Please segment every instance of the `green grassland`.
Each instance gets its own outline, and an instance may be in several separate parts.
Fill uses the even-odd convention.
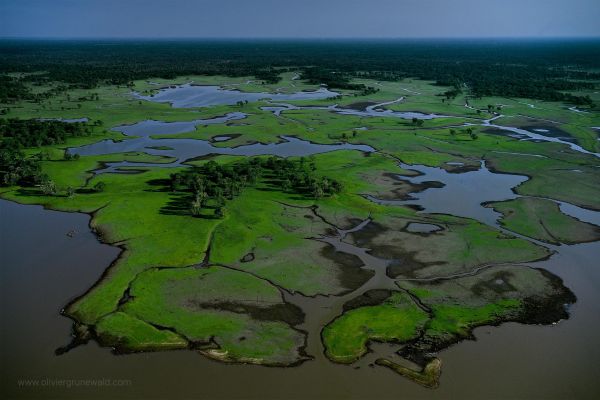
[[[406,355],[411,357],[440,349],[459,340],[471,337],[473,328],[481,325],[498,324],[504,321],[517,321],[527,323],[546,323],[567,317],[564,305],[575,302],[575,296],[563,286],[561,280],[545,271],[522,266],[503,266],[487,269],[476,275],[447,280],[429,282],[409,281],[400,281],[398,285],[414,294],[430,312],[431,319],[427,322],[423,335],[401,351]]]
[[[369,342],[375,341],[405,344],[398,353],[422,366],[424,371],[417,371],[400,366],[387,359],[378,359],[377,364],[390,367],[397,372],[429,387],[438,385],[439,371],[431,371],[434,366],[431,354],[460,340],[472,337],[472,330],[477,326],[498,324],[504,321],[543,323],[565,317],[564,305],[575,301],[574,295],[562,285],[561,281],[547,272],[523,266],[505,266],[486,270],[475,276],[467,276],[449,280],[425,281],[399,281],[398,286],[406,292],[394,292],[378,304],[351,308],[325,327],[322,332],[327,358],[340,363],[353,363],[367,352]]]
[[[327,357],[336,362],[343,363],[351,363],[355,361],[367,352],[368,341],[391,342],[406,342],[416,338],[428,319],[428,314],[416,306],[409,296],[404,293],[398,292],[392,295],[381,304],[368,307],[363,307],[348,311],[324,328],[322,335]]]
[[[536,198],[521,197],[512,201],[492,203],[487,206],[503,214],[501,224],[512,231],[547,243],[556,244],[564,243],[569,244],[600,240],[600,228],[594,225],[582,222],[570,216],[563,214],[560,210],[558,204],[548,200]]]
[[[116,312],[106,316],[99,321],[95,328],[96,333],[104,344],[125,352],[136,351],[151,351],[181,349],[188,347],[188,342],[180,335],[169,330],[157,328],[124,312]]]
[[[299,349],[304,345],[304,334],[291,328],[288,324],[277,319],[276,315],[253,318],[245,313],[246,307],[261,309],[268,313],[269,309],[284,304],[279,291],[272,285],[248,274],[216,266],[202,269],[187,268],[179,269],[152,269],[141,274],[132,282],[129,293],[133,298],[120,307],[125,313],[149,323],[170,329],[194,343],[209,355],[227,360],[250,362],[264,364],[292,364],[300,359]]]
[[[440,225],[444,228],[434,234],[424,237],[403,231],[410,220],[387,215],[384,219],[374,218],[375,225],[372,230],[367,229],[350,234],[354,244],[370,249],[373,256],[392,261],[387,273],[395,277],[428,278],[450,276],[467,272],[486,265],[504,263],[532,261],[546,257],[550,254],[548,250],[532,243],[500,232],[476,221],[448,216],[437,216],[429,221]]]
[[[563,104],[504,98],[465,99],[466,93],[445,102],[439,94],[449,89],[429,82],[409,79],[394,82],[356,81],[380,90],[367,96],[343,89],[341,98],[289,102],[297,105],[358,107],[357,103],[381,103],[404,97],[403,101],[385,107],[394,110],[444,114],[445,118],[427,120],[418,128],[409,120],[390,117],[362,117],[338,114],[328,110],[305,109],[284,111],[279,117],[260,108],[271,104],[264,101],[235,106],[184,109],[132,98],[131,89],[147,94],[164,86],[189,82],[255,92],[289,92],[318,89],[286,71],[278,84],[264,84],[251,77],[185,76],[172,80],[156,79],[133,82],[133,87],[103,85],[93,89],[68,89],[46,100],[7,105],[9,118],[90,118],[90,136],[69,138],[65,144],[23,149],[28,158],[43,152],[42,171],[56,184],[56,194],[46,194],[38,187],[0,187],[0,197],[25,204],[40,204],[55,210],[90,213],[91,225],[103,241],[122,248],[121,255],[91,289],[67,306],[65,312],[79,324],[87,326],[101,344],[125,352],[191,348],[218,360],[288,366],[303,361],[306,334],[295,327],[303,321],[302,313],[284,300],[283,293],[335,296],[355,290],[374,275],[357,256],[335,251],[331,246],[315,239],[352,227],[368,217],[373,221],[362,230],[348,235],[344,241],[369,250],[371,254],[391,261],[387,273],[415,298],[398,291],[380,304],[348,310],[325,327],[321,336],[328,356],[336,362],[351,363],[366,353],[369,341],[400,342],[416,341],[409,351],[424,352],[432,342],[440,347],[469,336],[473,327],[510,320],[547,322],[531,306],[532,299],[554,304],[556,299],[572,301],[563,285],[545,273],[525,267],[505,266],[548,257],[549,249],[505,233],[477,221],[448,215],[425,215],[407,207],[378,205],[366,199],[365,194],[384,198],[412,192],[416,188],[389,178],[389,174],[407,173],[397,162],[450,168],[451,161],[475,167],[482,158],[493,171],[527,175],[530,179],[515,189],[520,194],[564,201],[600,211],[600,171],[596,157],[573,151],[563,144],[520,141],[474,124],[475,139],[466,133],[465,123],[477,124],[488,117],[487,104],[502,105],[500,124],[537,127],[549,119],[590,151],[599,151],[598,133],[589,127],[600,125],[598,112],[575,113]],[[171,175],[187,168],[134,167],[136,174],[93,174],[103,163],[125,161],[161,164],[174,159],[141,153],[126,153],[65,159],[65,149],[106,139],[129,140],[111,128],[144,120],[187,121],[216,117],[235,111],[247,113],[247,118],[230,123],[196,127],[195,131],[158,137],[206,139],[226,134],[233,138],[213,145],[230,147],[253,143],[276,143],[286,134],[323,144],[346,142],[371,145],[378,152],[338,151],[312,156],[318,175],[338,180],[345,187],[340,193],[318,199],[286,191],[266,178],[244,189],[240,195],[227,202],[223,217],[192,216],[180,195],[167,187]],[[597,239],[596,229],[564,215],[550,200],[522,199],[492,205],[505,215],[502,222],[507,229],[542,241],[568,243]],[[410,222],[434,223],[443,229],[426,236],[405,231]],[[211,159],[222,165],[234,165],[241,157],[214,156],[187,162],[198,167]],[[58,85],[51,83],[35,90],[46,91]],[[466,101],[482,113],[465,107]],[[105,189],[93,190],[101,181]]]

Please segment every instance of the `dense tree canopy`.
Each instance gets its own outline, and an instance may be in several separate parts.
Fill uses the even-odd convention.
[[[0,141],[8,147],[37,147],[47,145],[51,145],[64,143],[67,137],[75,137],[84,136],[90,133],[90,129],[85,123],[77,122],[65,122],[57,120],[43,120],[31,119],[27,120],[17,119],[0,119]]]
[[[418,78],[436,81],[439,85],[452,86],[466,85],[475,96],[493,95],[565,101],[584,105],[589,101],[564,92],[594,87],[589,81],[600,79],[600,73],[591,71],[600,69],[600,41],[428,41],[424,40],[402,41],[277,41],[273,40],[253,41],[33,41],[2,40],[0,44],[0,73],[19,72],[37,72],[18,79],[5,76],[0,80],[0,92],[4,98],[25,97],[32,95],[23,91],[22,81],[41,82],[52,80],[90,89],[101,83],[126,84],[133,80],[157,77],[171,79],[177,76],[195,74],[238,76],[252,76],[269,83],[278,81],[278,73],[293,68],[303,68],[303,78],[313,83],[323,83],[331,87],[363,90],[363,86],[350,83],[352,77],[362,77],[383,80],[395,80],[403,78]]]
[[[35,148],[43,146],[64,143],[68,137],[76,137],[89,134],[89,127],[83,123],[69,123],[53,120],[43,120],[31,119],[27,120],[15,119],[0,119],[0,186],[19,184],[26,186],[46,183],[47,177],[41,173],[39,162],[46,157],[43,151],[34,156],[29,157],[23,152],[23,148]]]
[[[317,199],[339,193],[342,189],[341,183],[333,179],[318,175],[316,165],[313,161],[302,158],[296,161],[275,157],[265,158],[255,158],[229,165],[222,165],[212,161],[201,166],[171,175],[170,188],[173,192],[180,192],[189,195],[189,211],[196,216],[204,216],[203,211],[210,209],[214,210],[214,215],[218,217],[222,216],[226,201],[235,198],[248,186],[255,186],[259,181],[266,182],[281,190]]]

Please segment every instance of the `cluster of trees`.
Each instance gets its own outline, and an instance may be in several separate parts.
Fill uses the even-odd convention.
[[[380,89],[369,86],[367,86],[363,88],[360,93],[356,94],[358,96],[365,96],[379,92],[379,90]]]
[[[323,84],[332,89],[337,89],[358,90],[362,91],[366,90],[366,86],[362,84],[351,83],[352,75],[347,73],[317,66],[304,68],[301,77],[311,84]]]
[[[38,158],[27,158],[23,151],[13,145],[7,144],[0,140],[0,186],[10,186],[18,184],[25,186],[32,186],[40,183],[48,179],[42,173]]]
[[[9,147],[21,148],[26,147],[37,147],[64,143],[68,137],[75,137],[86,136],[91,133],[91,129],[87,124],[79,122],[65,122],[57,120],[43,120],[31,119],[25,120],[13,118],[9,119],[0,119],[0,140]]]
[[[90,131],[88,126],[83,123],[69,123],[52,120],[40,120],[0,119],[0,186],[9,186],[17,184],[24,186],[40,186],[45,194],[53,194],[56,189],[54,185],[42,171],[39,162],[49,157],[46,151],[41,151],[34,156],[29,157],[24,153],[23,148],[33,148],[60,143],[64,143],[67,137],[74,137],[88,135]],[[65,159],[79,158],[77,156],[72,156],[67,153]]]
[[[573,104],[579,106],[583,106],[594,107],[595,105],[593,101],[589,95],[581,96],[575,96],[569,93],[559,93],[563,96],[558,96],[560,101]]]
[[[425,120],[414,117],[413,116],[411,123],[412,121],[412,125],[416,127],[422,127],[424,123],[424,121]]]
[[[473,140],[477,140],[478,136],[471,127],[467,127],[464,131],[454,129],[450,129],[449,134],[454,137],[459,134],[464,134],[470,137]]]
[[[0,104],[12,104],[19,101],[25,100],[38,103],[68,90],[68,86],[63,84],[56,85],[46,91],[32,92],[25,84],[25,82],[32,78],[24,77],[16,77],[0,74]],[[34,82],[33,86],[40,86],[40,82]],[[9,110],[9,109],[2,110],[2,114],[6,114]]]
[[[301,158],[296,161],[275,157],[264,158],[254,158],[230,165],[221,165],[214,161],[210,161],[202,166],[193,168],[182,172],[171,174],[170,179],[170,191],[189,194],[189,212],[195,216],[206,216],[207,210],[212,210],[214,217],[220,218],[224,216],[226,201],[231,200],[240,195],[244,188],[256,185],[259,181],[268,179],[270,184],[282,190],[317,199],[333,195],[342,191],[343,187],[341,183],[336,180],[316,175],[316,165],[314,161]]]
[[[454,100],[458,95],[462,94],[462,90],[459,85],[455,84],[455,86],[451,89],[446,91],[441,95],[444,96],[446,100]]]
[[[280,74],[284,71],[271,68],[264,69],[260,69],[255,71],[249,75],[254,75],[257,79],[261,80],[265,83],[272,84],[278,83],[281,79]]]
[[[26,99],[30,98],[31,94],[25,85],[18,79],[10,76],[4,75],[0,75],[0,102],[5,104],[14,102],[22,99]]]

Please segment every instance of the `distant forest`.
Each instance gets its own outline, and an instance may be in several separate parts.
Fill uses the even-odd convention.
[[[264,40],[227,41],[223,40],[203,41],[180,40],[176,41],[96,41],[0,40],[0,102],[7,102],[34,97],[22,83],[27,81],[39,84],[49,81],[60,81],[76,87],[92,88],[102,83],[127,84],[134,80],[157,77],[164,78],[196,74],[238,76],[253,76],[266,82],[273,83],[279,80],[278,74],[283,70],[300,68],[303,72],[303,78],[313,83],[323,83],[332,88],[362,90],[362,85],[351,84],[350,80],[355,77],[389,80],[412,78],[431,80],[440,85],[454,87],[461,90],[466,86],[474,97],[487,96],[521,97],[591,105],[589,98],[570,95],[572,91],[595,88],[593,81],[600,81],[600,40],[552,40],[529,41],[455,40],[439,41],[423,40],[401,41],[386,40],[300,41]],[[19,78],[5,76],[12,72],[39,72]]]

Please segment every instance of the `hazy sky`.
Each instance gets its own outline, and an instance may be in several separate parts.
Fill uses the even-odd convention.
[[[600,0],[211,0],[0,0],[0,36],[19,37],[196,37],[298,37],[307,38],[330,37],[401,37],[545,37],[600,36]]]

